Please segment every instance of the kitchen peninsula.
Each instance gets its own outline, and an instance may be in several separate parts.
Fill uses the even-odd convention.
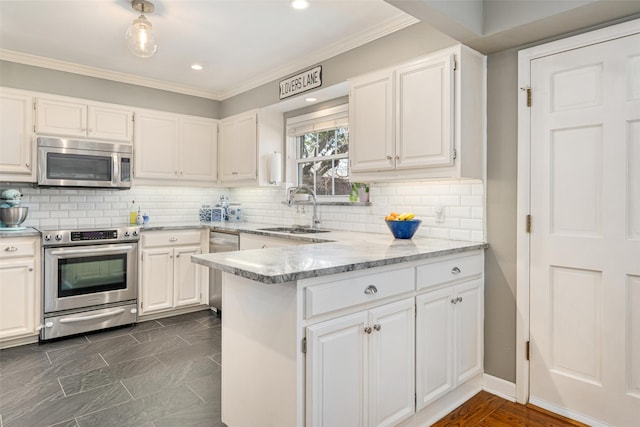
[[[271,426],[366,426],[425,425],[436,420],[478,391],[483,370],[483,269],[486,244],[423,238],[397,240],[388,235],[341,232],[323,233],[324,244],[314,235],[312,244],[191,256],[193,262],[223,271],[222,381],[222,421],[231,427],[254,425]]]

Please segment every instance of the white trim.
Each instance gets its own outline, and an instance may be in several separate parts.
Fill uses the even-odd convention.
[[[0,49],[0,60],[18,63],[65,72],[130,84],[205,98],[215,100],[220,100],[220,94],[188,86],[143,77],[130,74],[93,67],[19,52],[2,49]]]
[[[530,322],[529,299],[530,252],[529,243],[530,235],[526,232],[525,221],[526,215],[530,213],[530,126],[530,111],[526,104],[526,93],[518,89],[519,94],[518,115],[518,129],[517,238],[517,315],[516,338],[516,398],[519,403],[526,403],[529,399],[529,364],[525,356],[525,345],[529,338]],[[640,33],[640,19],[634,20],[578,35],[519,51],[518,58],[518,88],[530,87],[530,63],[535,59],[633,34]],[[532,218],[532,226],[535,232],[535,218]],[[535,103],[535,88],[533,88],[532,98]],[[575,414],[569,414],[571,418],[577,419]]]
[[[482,386],[483,390],[507,400],[514,402],[516,401],[516,384],[494,376],[484,373],[482,379]]]
[[[573,420],[581,422],[593,427],[611,427],[610,425],[598,420],[577,412],[569,410],[565,408],[559,407],[540,399],[531,396],[530,401],[531,404],[552,412]]]

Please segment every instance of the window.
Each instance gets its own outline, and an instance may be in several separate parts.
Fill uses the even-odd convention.
[[[290,140],[289,145],[291,152],[295,154],[293,172],[298,185],[306,185],[313,189],[318,196],[345,196],[350,194],[351,186],[349,181],[348,152],[349,131],[348,126],[348,105],[342,105],[313,113],[287,119],[287,132]]]

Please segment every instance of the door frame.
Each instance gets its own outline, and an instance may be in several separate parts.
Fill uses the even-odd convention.
[[[527,231],[526,219],[530,212],[531,159],[530,155],[531,143],[531,122],[530,109],[527,105],[527,91],[530,87],[531,78],[530,73],[531,61],[543,57],[634,34],[640,33],[640,18],[625,22],[519,51],[518,56],[518,127],[517,146],[518,150],[517,167],[517,223],[516,232],[517,236],[516,283],[516,401],[523,404],[529,402],[529,362],[526,358],[526,343],[530,340],[530,235]],[[532,88],[532,102],[536,102],[535,88]],[[535,229],[535,218],[532,218],[532,229]]]

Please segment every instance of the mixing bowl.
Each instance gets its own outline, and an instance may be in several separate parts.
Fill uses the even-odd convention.
[[[412,219],[414,220],[401,221],[387,220],[385,221],[388,227],[395,238],[400,239],[411,239],[419,227],[422,221],[418,219]]]
[[[28,211],[28,207],[5,207],[0,209],[0,221],[7,227],[13,228],[17,227],[25,221],[27,217]]]

